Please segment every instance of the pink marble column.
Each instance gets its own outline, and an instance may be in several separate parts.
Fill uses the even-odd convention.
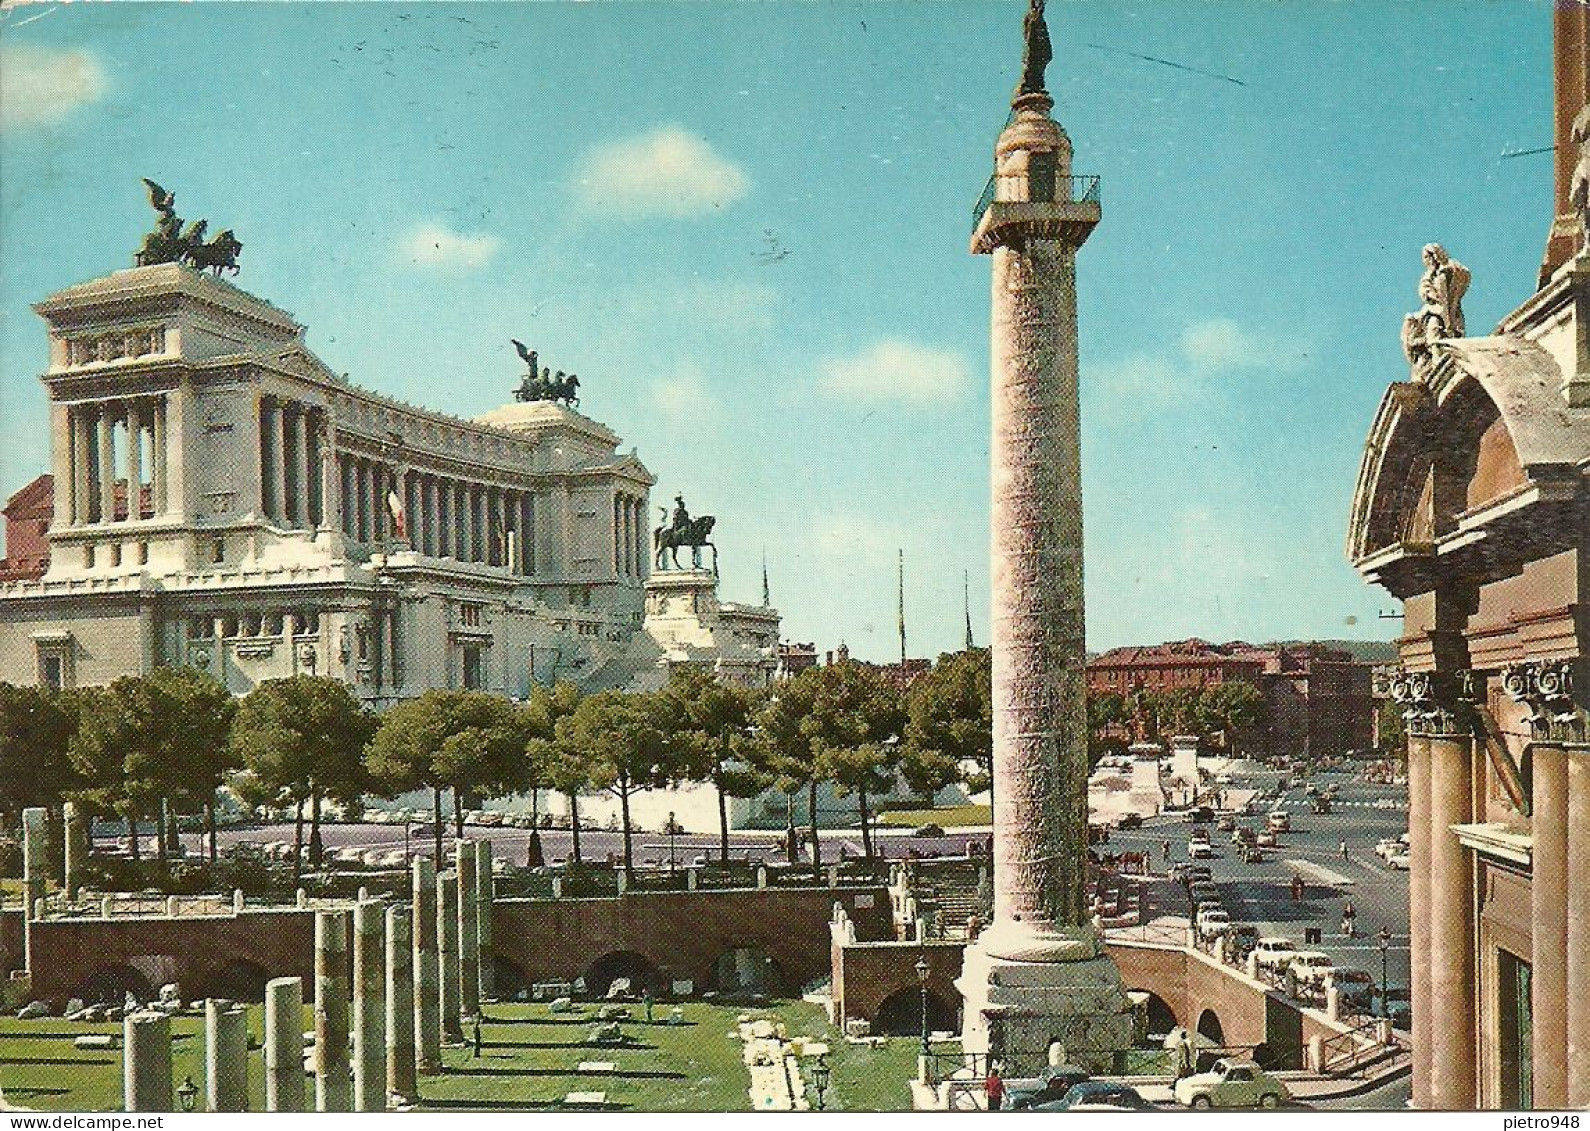
[[[1430,938],[1430,879],[1431,857],[1430,800],[1430,739],[1411,734],[1407,739],[1410,851],[1410,1006],[1412,1018],[1413,1082],[1413,1107],[1423,1110],[1430,1108],[1430,1068],[1432,1057]]]
[[[1568,798],[1566,855],[1571,869],[1567,891],[1566,956],[1567,984],[1566,1069],[1569,1107],[1580,1111],[1590,1107],[1590,874],[1590,766],[1590,749],[1578,748],[1567,754],[1567,782]]]
[[[1442,1033],[1438,1048],[1431,1049],[1429,1106],[1467,1111],[1475,1106],[1476,1094],[1475,923],[1473,863],[1470,854],[1459,841],[1450,826],[1472,822],[1472,737],[1434,736],[1430,738],[1430,864],[1429,915],[1430,1007],[1427,1034]]]
[[[1533,1058],[1533,1105],[1539,1109],[1559,1109],[1567,1107],[1567,1032],[1568,827],[1568,788],[1566,755],[1560,746],[1536,745],[1532,757],[1532,861],[1531,894],[1532,943],[1531,970]]]

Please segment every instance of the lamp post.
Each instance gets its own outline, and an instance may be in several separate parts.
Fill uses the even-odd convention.
[[[924,953],[915,964],[915,970],[918,978],[920,995],[920,1026],[921,1054],[925,1057],[930,1056],[928,1005],[928,980],[930,969]]]
[[[668,830],[670,858],[670,873],[676,869],[676,842],[678,827],[674,812],[670,811],[668,817]]]
[[[182,1083],[177,1089],[177,1096],[182,1112],[192,1112],[195,1108],[199,1089],[193,1080],[191,1075],[187,1075]]]
[[[1392,937],[1389,927],[1383,926],[1377,937],[1382,969],[1379,1017],[1383,1018],[1389,1016],[1388,953]]]
[[[826,1059],[826,1054],[819,1054],[811,1070],[812,1080],[817,1109],[821,1111],[825,1109],[824,1096],[829,1083],[831,1070]]]

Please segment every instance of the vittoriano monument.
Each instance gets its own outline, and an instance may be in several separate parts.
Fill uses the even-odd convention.
[[[692,569],[702,569],[702,549],[710,547],[712,551],[712,573],[717,573],[717,559],[716,546],[709,540],[716,518],[708,514],[691,518],[682,495],[676,495],[671,524],[666,508],[659,508],[663,522],[654,531],[655,564],[657,569],[673,568],[680,569],[678,554],[679,548],[689,548],[692,552]]]
[[[964,996],[963,1051],[1001,1061],[1008,1074],[1036,1072],[1051,1055],[1103,1072],[1133,1040],[1133,1015],[1118,970],[1105,952],[1085,904],[1088,758],[1085,695],[1085,635],[1076,286],[1076,252],[1102,217],[1094,181],[1071,177],[1072,144],[1050,114],[1054,101],[1044,88],[1044,71],[1052,53],[1041,0],[1032,0],[1025,22],[1026,49],[1012,114],[996,144],[994,177],[977,215],[971,251],[992,256],[992,569],[994,920],[966,951],[958,986]]]
[[[516,401],[523,403],[539,401],[560,402],[576,408],[579,403],[578,390],[580,382],[577,376],[559,371],[554,375],[550,368],[538,368],[538,354],[516,339],[510,339],[521,359],[526,362],[528,369],[514,395]]]
[[[209,221],[201,219],[185,226],[175,212],[175,194],[144,177],[151,206],[156,210],[157,217],[155,229],[146,235],[135,257],[136,266],[145,266],[173,262],[184,263],[200,270],[210,270],[217,276],[227,271],[235,275],[239,269],[236,260],[243,247],[230,228],[205,241]]]

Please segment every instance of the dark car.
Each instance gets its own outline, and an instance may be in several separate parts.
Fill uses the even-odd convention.
[[[1151,1111],[1156,1109],[1133,1088],[1127,1085],[1107,1080],[1088,1080],[1075,1085],[1069,1089],[1061,1099],[1032,1106],[1031,1110],[1040,1111],[1094,1110],[1124,1110]]]
[[[1009,1079],[1005,1081],[1005,1110],[1028,1110],[1041,1103],[1050,1103],[1062,1100],[1072,1087],[1089,1079],[1089,1073],[1083,1068],[1072,1064],[1047,1068],[1040,1077]]]
[[[1122,830],[1140,828],[1143,824],[1143,819],[1141,815],[1134,813],[1128,813],[1121,816],[1117,821],[1117,828]]]
[[[1215,812],[1210,806],[1199,806],[1191,810],[1190,815],[1191,821],[1195,823],[1208,823],[1215,820]]]

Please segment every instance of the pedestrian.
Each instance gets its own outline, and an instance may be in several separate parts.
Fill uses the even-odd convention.
[[[472,1031],[473,1056],[476,1060],[483,1057],[483,1041],[481,1016],[477,1013],[473,1018]]]
[[[648,1024],[651,1024],[653,1020],[654,1000],[649,987],[646,987],[643,991],[642,1000],[644,1009],[645,1019]]]
[[[1355,936],[1356,910],[1349,900],[1345,905],[1343,911],[1343,934],[1350,938]]]
[[[1346,841],[1342,840],[1340,843],[1340,851],[1342,859],[1345,861],[1349,859],[1348,846]]]
[[[987,1100],[987,1111],[997,1111],[1001,1110],[1005,1091],[1004,1084],[997,1065],[991,1062],[988,1074],[985,1080],[985,1092]]]
[[[1163,860],[1169,860],[1171,853],[1171,843],[1168,839],[1164,839],[1161,846]]]

